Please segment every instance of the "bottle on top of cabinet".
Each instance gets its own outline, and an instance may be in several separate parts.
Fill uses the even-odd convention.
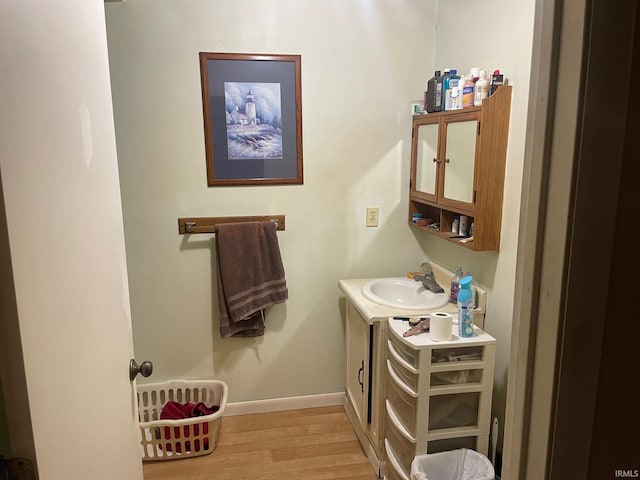
[[[495,70],[492,75],[489,90],[489,96],[493,95],[498,88],[503,85],[504,85],[504,75],[499,71],[501,70]]]
[[[486,99],[489,95],[489,81],[485,70],[481,70],[479,78],[475,85],[474,106],[481,106],[484,99]]]
[[[440,111],[445,111],[446,96],[444,84],[445,80],[450,76],[450,68],[444,68],[442,75],[438,79],[436,85],[437,89],[439,84],[441,94],[440,98],[440,102],[437,103],[435,111],[439,112]]]
[[[474,95],[475,85],[471,74],[464,77],[464,82],[462,85],[462,108],[468,108],[474,106]]]
[[[438,81],[441,76],[441,70],[436,70],[433,77],[427,82],[426,101],[425,105],[425,109],[428,113],[432,113],[440,110],[442,101],[442,83]]]
[[[461,98],[459,89],[459,85],[461,77],[457,74],[457,70],[451,69],[449,76],[445,77],[443,82],[444,100],[444,106],[443,110],[447,111],[452,110],[456,110],[462,108]]]

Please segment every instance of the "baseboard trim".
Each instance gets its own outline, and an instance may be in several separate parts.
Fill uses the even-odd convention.
[[[345,392],[330,393],[302,396],[278,398],[262,400],[227,403],[224,414],[224,416],[232,416],[259,413],[274,412],[279,411],[321,407],[343,405],[345,397]]]

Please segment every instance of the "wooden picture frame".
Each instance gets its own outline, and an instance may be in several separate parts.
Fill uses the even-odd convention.
[[[206,156],[207,186],[303,184],[301,84],[301,55],[281,55],[214,53],[200,52],[200,63]]]

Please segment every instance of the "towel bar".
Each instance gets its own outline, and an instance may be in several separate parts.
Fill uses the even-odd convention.
[[[285,215],[269,215],[267,216],[247,216],[225,217],[204,217],[182,218],[178,219],[179,234],[215,233],[216,225],[224,223],[252,222],[257,221],[273,221],[276,225],[276,230],[285,230]]]

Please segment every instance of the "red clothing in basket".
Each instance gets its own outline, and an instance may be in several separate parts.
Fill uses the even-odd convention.
[[[209,415],[215,413],[219,410],[219,406],[214,405],[210,407],[201,402],[197,403],[187,403],[183,404],[173,401],[169,401],[162,409],[160,417],[161,420],[175,420],[184,419]],[[180,427],[173,427],[174,432],[172,437],[171,432],[171,427],[165,427],[164,435],[165,439],[181,439],[181,431]],[[208,422],[202,422],[202,424],[193,424],[193,436],[199,436],[199,426],[202,425],[203,431],[203,435],[207,435],[209,426]],[[183,428],[183,438],[186,440],[191,438],[190,425],[185,425]],[[201,451],[200,442],[197,438],[194,443],[194,451]],[[189,441],[185,441],[185,451],[191,451],[191,445]],[[182,450],[181,443],[176,443],[176,452],[180,454]],[[204,438],[204,450],[209,449],[208,438]],[[171,443],[165,444],[165,451],[172,451]]]

